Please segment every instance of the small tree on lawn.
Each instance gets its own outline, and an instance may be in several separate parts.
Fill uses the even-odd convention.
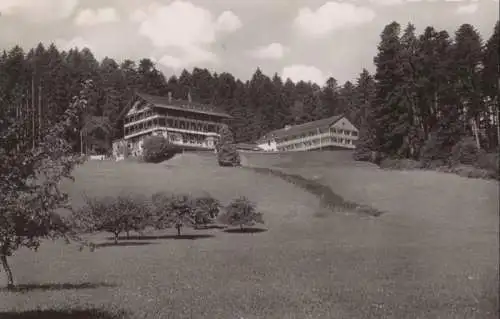
[[[83,231],[89,233],[101,231],[112,233],[114,236],[114,242],[118,244],[119,234],[126,232],[128,239],[130,231],[134,231],[139,232],[145,229],[150,222],[151,218],[150,208],[145,198],[139,196],[121,195],[117,197],[86,198],[86,206],[74,213],[74,218],[78,228]]]
[[[220,166],[240,166],[241,161],[240,156],[237,150],[234,142],[234,138],[232,133],[227,125],[223,125],[219,133],[220,135],[220,139],[217,145],[217,150],[218,162]]]
[[[173,195],[158,193],[152,196],[152,201],[155,208],[155,217],[156,215],[155,225],[157,229],[163,229],[173,227],[177,229],[178,236],[180,236],[182,227],[193,226],[196,224],[193,206],[194,204],[192,199],[187,195]]]
[[[226,209],[225,213],[222,215],[221,220],[225,223],[232,226],[239,226],[242,230],[246,226],[253,226],[257,223],[264,224],[263,218],[263,214],[257,211],[255,204],[245,197],[240,197],[230,202]]]
[[[214,221],[217,217],[220,211],[220,202],[214,198],[209,195],[198,197],[194,199],[193,210],[196,226],[201,225],[206,225]]]
[[[66,137],[68,132],[76,127],[81,111],[87,106],[87,97],[92,87],[92,82],[86,81],[79,95],[75,97],[63,115],[52,125],[44,129],[38,142],[33,146],[30,138],[26,137],[28,129],[28,123],[16,117],[16,110],[11,106],[12,101],[6,101],[2,99],[4,95],[0,92],[0,247],[0,260],[7,275],[8,287],[14,286],[12,271],[8,263],[7,257],[12,255],[18,248],[22,247],[37,250],[44,238],[52,239],[63,238],[68,242],[72,240],[79,242],[84,245],[89,245],[76,235],[68,220],[62,218],[56,211],[61,208],[69,208],[68,196],[60,190],[60,183],[64,178],[72,179],[71,172],[76,165],[82,162],[82,158],[73,153],[72,146]]]
[[[145,139],[142,147],[143,149],[143,158],[145,162],[152,163],[158,163],[170,159],[178,153],[180,152],[179,147],[169,142],[165,137],[161,136],[150,136]]]

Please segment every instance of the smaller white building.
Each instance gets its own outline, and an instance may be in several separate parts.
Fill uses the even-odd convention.
[[[264,151],[270,152],[277,151],[277,144],[275,139],[271,136],[266,135],[266,136],[258,140],[257,143],[258,147]]]
[[[359,135],[358,129],[343,115],[335,116],[294,126],[285,126],[285,128],[270,132],[257,141],[258,146],[264,150],[269,152],[284,151],[302,151],[326,149],[354,149]]]

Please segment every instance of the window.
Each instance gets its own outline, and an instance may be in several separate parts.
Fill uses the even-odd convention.
[[[354,131],[352,131],[352,136],[358,136],[358,132]]]

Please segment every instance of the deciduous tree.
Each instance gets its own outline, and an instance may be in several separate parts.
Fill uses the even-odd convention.
[[[129,236],[130,231],[142,232],[151,223],[152,219],[151,208],[146,198],[138,195],[122,195],[116,197],[86,198],[86,206],[76,211],[73,216],[76,223],[76,227],[82,231],[90,233],[94,232],[103,231],[114,234],[114,242],[118,244],[119,235],[124,232]]]
[[[34,147],[25,139],[21,138],[24,123],[16,118],[14,106],[4,103],[5,92],[0,92],[0,167],[0,235],[0,259],[7,274],[8,286],[13,286],[14,282],[12,272],[7,261],[7,257],[12,255],[18,248],[23,247],[37,250],[44,238],[54,239],[61,238],[77,240],[83,243],[74,232],[69,223],[58,215],[57,210],[69,206],[68,197],[60,188],[60,183],[63,179],[72,178],[71,173],[74,167],[81,162],[81,158],[74,155],[70,144],[65,136],[66,131],[75,126],[80,113],[87,105],[87,94],[92,88],[92,82],[85,82],[84,86],[79,95],[75,97],[60,119],[52,126],[45,128],[40,142]]]
[[[157,193],[152,196],[152,202],[155,208],[155,220],[154,224],[157,229],[162,229],[172,227],[176,228],[178,236],[180,236],[182,227],[193,226],[196,224],[195,215],[193,207],[193,200],[189,195],[181,194],[173,194],[173,195],[161,193]]]
[[[246,226],[253,226],[257,223],[264,224],[263,215],[261,212],[257,211],[256,205],[247,198],[245,196],[235,199],[229,203],[225,210],[220,219],[225,223],[232,226],[239,226],[241,230]]]

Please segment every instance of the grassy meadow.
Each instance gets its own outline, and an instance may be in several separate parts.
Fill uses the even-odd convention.
[[[78,251],[77,247],[59,242],[46,242],[37,253],[22,249],[10,260],[18,287],[15,291],[0,290],[0,319],[39,318],[244,318],[498,318],[498,186],[492,181],[471,180],[444,173],[384,171],[367,164],[353,162],[348,152],[310,152],[291,154],[242,154],[244,168],[219,168],[212,154],[183,154],[159,165],[127,162],[89,161],[74,172],[76,181],[65,185],[76,208],[83,204],[83,194],[90,196],[116,195],[129,192],[150,195],[158,191],[198,194],[208,193],[225,203],[242,194],[255,202],[264,214],[265,225],[256,233],[233,233],[218,229],[201,230],[185,229],[188,239],[175,239],[175,230],[146,233],[144,237],[122,240],[120,245],[103,245],[93,252]],[[384,213],[377,217],[348,210],[325,208],[317,195],[273,175],[252,171],[251,166],[272,168],[288,174],[297,174],[328,187],[346,200],[375,207]],[[98,243],[109,243],[111,234],[96,234],[92,239]]]

